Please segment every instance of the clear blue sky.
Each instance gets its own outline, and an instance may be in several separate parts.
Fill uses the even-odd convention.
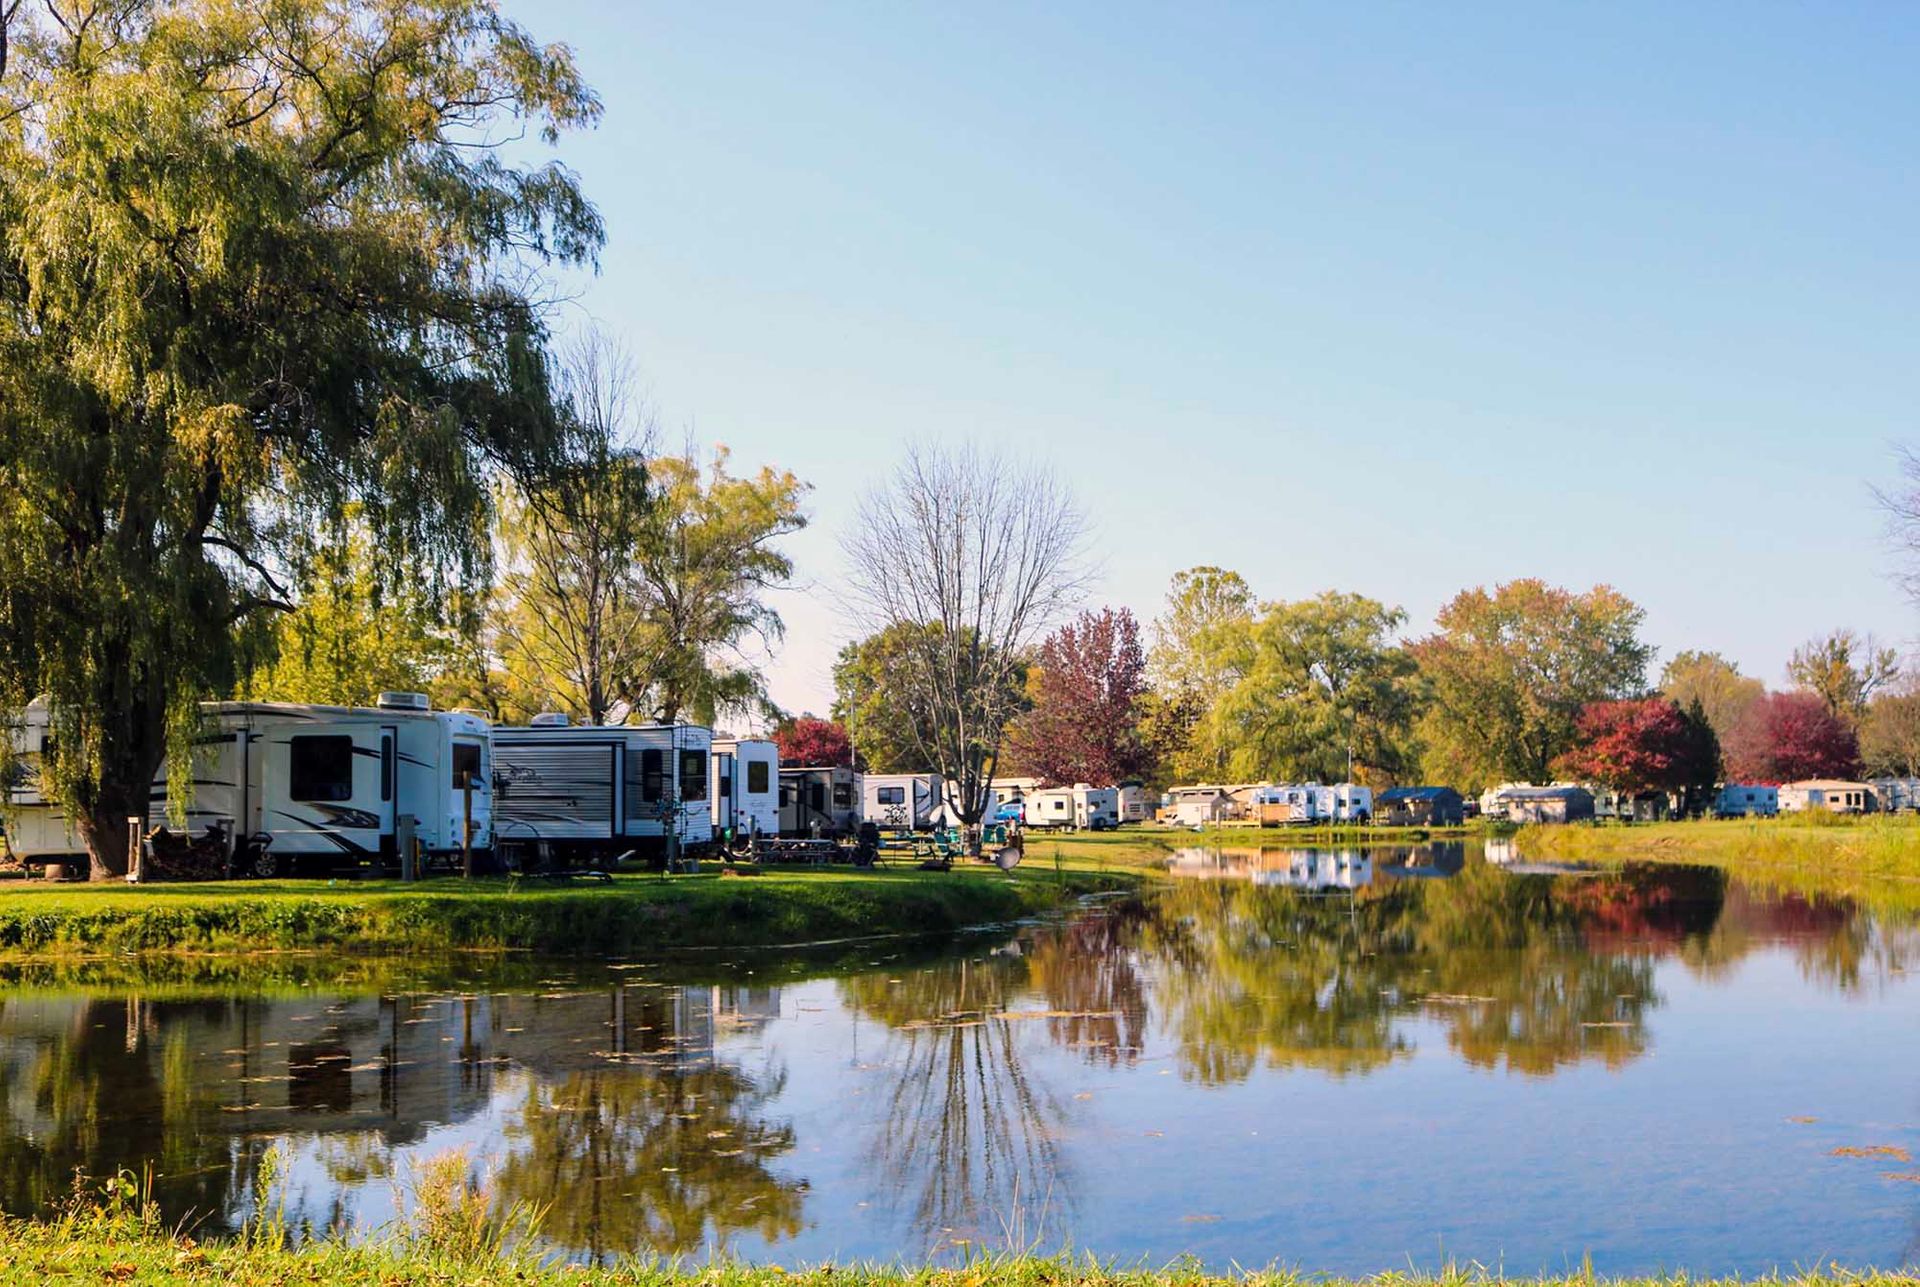
[[[771,670],[777,700],[824,711],[832,653],[848,634],[824,594],[841,575],[837,535],[855,499],[912,439],[970,436],[1045,460],[1070,478],[1097,519],[1104,599],[1152,616],[1173,571],[1202,562],[1237,568],[1268,599],[1350,588],[1406,607],[1417,633],[1458,588],[1534,574],[1571,587],[1610,581],[1647,608],[1646,636],[1663,650],[1717,648],[1773,684],[1797,641],[1846,624],[1908,647],[1916,631],[1868,488],[1895,480],[1892,444],[1920,441],[1920,253],[1920,8],[1898,5],[1596,5],[640,4],[507,0],[538,38],[570,43],[607,109],[599,130],[561,140],[610,231],[599,276],[577,282],[578,306],[627,337],[667,434],[727,443],[741,465],[775,462],[811,480],[813,527],[792,543],[807,590],[780,598],[791,632]]]

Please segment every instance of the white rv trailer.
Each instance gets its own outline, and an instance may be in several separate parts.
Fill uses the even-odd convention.
[[[798,839],[817,836],[828,838],[855,834],[861,823],[861,775],[845,766],[781,767],[779,804],[780,834]]]
[[[429,858],[459,854],[468,843],[484,865],[493,847],[491,750],[487,722],[471,713],[431,711],[424,693],[384,693],[377,708],[230,702],[202,704],[205,728],[192,753],[192,791],[185,803],[187,832],[196,836],[217,825],[227,833],[238,871],[271,876],[342,859],[395,862],[402,818],[411,818],[414,837]],[[39,796],[30,778],[8,792],[15,820],[8,843],[21,858],[39,862],[70,859],[85,852],[74,825]],[[170,825],[168,782],[164,766],[150,790],[149,826]],[[44,712],[15,735],[21,750],[37,761],[47,734]]]
[[[670,835],[684,848],[695,849],[712,844],[714,823],[710,801],[711,730],[694,724],[575,726],[562,714],[547,714],[522,727],[496,726],[493,731],[498,787],[497,830],[502,848],[524,857],[543,848],[551,855],[606,859],[629,851],[661,854]]]
[[[777,745],[770,740],[746,738],[718,738],[713,741],[713,823],[717,839],[778,835],[780,828],[779,805],[779,755]]]
[[[1139,823],[1150,821],[1154,813],[1154,799],[1140,783],[1127,783],[1116,788],[1118,817],[1120,824]]]
[[[1084,783],[1064,788],[1044,788],[1031,792],[1025,797],[1024,824],[1027,828],[1105,830],[1117,827],[1119,823],[1118,791],[1113,788],[1097,788]]]
[[[1341,783],[1332,785],[1308,784],[1315,794],[1316,813],[1321,821],[1366,823],[1371,820],[1373,799],[1369,788],[1350,783]]]
[[[943,805],[940,775],[934,773],[912,773],[880,774],[862,774],[862,814],[865,821],[893,830],[931,830],[938,825]]]

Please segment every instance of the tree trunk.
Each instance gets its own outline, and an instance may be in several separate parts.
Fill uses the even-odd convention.
[[[149,813],[154,779],[166,755],[165,701],[142,667],[136,674],[129,667],[114,674],[102,696],[98,778],[76,818],[90,858],[90,878],[97,882],[124,878],[128,870],[128,818],[139,818],[144,829]]]

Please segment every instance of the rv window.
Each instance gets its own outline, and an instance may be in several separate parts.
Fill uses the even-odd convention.
[[[346,801],[352,798],[353,742],[351,736],[297,736],[290,739],[290,767],[289,798],[296,801],[329,802]]]
[[[718,797],[723,800],[732,798],[733,776],[731,772],[723,772],[718,775]]]
[[[850,784],[838,783],[833,787],[833,798],[836,807],[846,807],[852,805],[852,793]]]
[[[769,765],[764,761],[753,761],[747,765],[747,788],[750,793],[763,794],[769,789]]]
[[[877,802],[882,805],[888,805],[905,804],[905,792],[903,787],[895,786],[882,786],[877,789]]]
[[[641,796],[643,801],[654,804],[662,800],[664,785],[664,756],[660,748],[645,748],[641,755]]]
[[[393,799],[395,780],[395,741],[392,734],[383,735],[381,747],[381,800],[385,802]]]
[[[479,745],[471,743],[455,742],[452,749],[452,787],[458,791],[471,783],[477,790],[483,785],[482,762],[482,751]]]
[[[708,797],[708,758],[706,752],[699,750],[682,750],[679,755],[680,797],[683,801],[705,801]]]
[[[1056,799],[1051,802],[1054,811],[1061,812],[1065,810],[1066,806],[1066,802],[1062,800]]]

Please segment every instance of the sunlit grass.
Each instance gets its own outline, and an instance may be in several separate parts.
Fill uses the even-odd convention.
[[[692,875],[621,875],[610,884],[553,885],[442,878],[410,886],[388,881],[239,881],[142,887],[15,882],[0,885],[0,957],[77,953],[341,948],[373,951],[520,950],[594,956],[628,955],[670,949],[756,947],[891,934],[931,934],[1034,915],[1080,895],[1129,883],[1115,863],[1105,876],[1090,862],[1031,862],[1010,874],[986,864],[960,863],[951,872],[924,872],[901,866],[869,872],[842,868],[777,868],[743,878],[713,868]]]

